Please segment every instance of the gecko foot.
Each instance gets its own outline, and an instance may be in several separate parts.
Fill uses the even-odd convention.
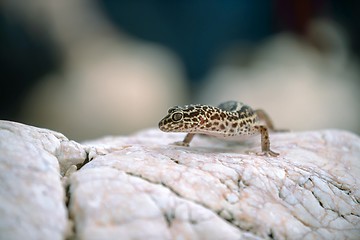
[[[172,145],[182,146],[189,147],[189,143],[186,143],[182,141],[178,141],[180,142],[174,142]]]
[[[270,156],[275,157],[279,156],[279,153],[273,152],[273,151],[269,149],[269,150],[264,151],[256,153],[256,155],[261,156],[268,156],[268,157]]]

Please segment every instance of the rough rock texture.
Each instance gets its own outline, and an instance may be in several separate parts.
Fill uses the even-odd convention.
[[[80,239],[360,239],[360,137],[347,132],[334,130],[311,132],[271,134],[272,148],[281,154],[278,158],[256,156],[245,151],[260,151],[259,140],[256,138],[241,145],[201,136],[196,136],[190,148],[168,145],[173,142],[181,140],[184,134],[163,133],[157,130],[148,130],[129,137],[109,137],[80,144],[67,140],[63,135],[50,131],[9,122],[0,121],[0,159],[1,175],[0,230],[1,238],[13,238],[31,235],[38,239],[49,239],[50,234],[55,239],[66,238],[68,222],[67,210],[72,226],[72,238]],[[66,186],[61,187],[61,178],[65,173]],[[78,165],[80,169],[67,178],[76,167],[70,165]],[[69,201],[66,206],[65,191]],[[86,159],[85,165],[78,164]]]
[[[74,164],[85,161],[86,153],[81,145],[69,140],[61,134],[53,131],[28,126],[17,123],[4,121],[0,121],[0,239],[64,239],[68,231],[68,224],[67,209],[65,205],[65,200],[64,189],[61,182],[60,168],[64,171],[66,169],[60,167],[59,162],[65,167],[71,162]]]

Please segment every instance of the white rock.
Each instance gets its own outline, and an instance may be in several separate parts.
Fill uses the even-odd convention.
[[[56,155],[62,155],[62,161],[66,165],[66,152],[63,151],[59,152],[64,144],[77,145],[70,142],[61,134],[48,130],[32,127],[17,123],[5,121],[0,121],[0,239],[64,239],[67,234],[69,225],[65,203],[65,198],[64,189],[61,183],[59,163]],[[75,149],[69,150],[73,161],[75,157]],[[81,149],[77,156],[84,155],[85,150]]]
[[[218,227],[200,228],[198,223],[203,218],[193,212],[191,221],[183,222],[189,207],[182,206],[172,215],[179,229],[188,233],[189,238],[205,238],[216,239],[224,229],[237,229],[234,239],[238,239],[241,234],[250,233],[259,238],[273,237],[279,239],[343,238],[356,239],[360,235],[359,194],[359,175],[360,138],[347,132],[333,130],[329,131],[276,134],[272,135],[272,148],[280,152],[280,157],[270,158],[244,154],[244,146],[225,143],[217,140],[203,137],[196,137],[189,148],[170,145],[170,143],[181,140],[184,134],[165,134],[155,130],[149,130],[128,138],[108,138],[85,143],[102,154],[92,156],[92,161],[73,176],[72,192],[76,193],[82,184],[79,178],[90,173],[94,174],[101,169],[101,175],[105,176],[114,171],[121,175],[125,174],[129,176],[145,180],[144,184],[163,189],[168,189],[178,198],[202,206],[203,210],[214,215],[211,221],[219,220]],[[96,214],[84,218],[74,219],[81,227],[80,236],[86,236],[91,227],[85,224],[89,221],[97,221]],[[180,203],[155,193],[157,204],[161,203],[161,209],[166,209],[170,204],[173,209]],[[179,233],[163,231],[155,238],[177,238]],[[72,198],[72,205],[83,205],[89,197]],[[154,192],[142,188],[137,197],[143,196],[144,191],[154,199]],[[114,228],[122,227],[110,221],[104,225]],[[260,148],[255,139],[254,147]],[[107,142],[108,146],[102,145],[103,140]],[[134,215],[129,209],[126,214]],[[129,195],[127,201],[134,201]],[[211,235],[203,235],[211,230]],[[119,185],[126,187],[127,182]],[[104,199],[103,205],[109,205]],[[117,195],[117,190],[111,193]],[[86,207],[80,210],[86,212]],[[230,240],[235,235],[229,235]]]
[[[1,180],[0,229],[1,238],[12,238],[65,239],[68,223],[67,212],[74,222],[73,237],[77,239],[287,239],[360,239],[360,162],[360,138],[347,132],[334,130],[311,132],[271,134],[272,149],[281,153],[277,158],[245,154],[245,150],[258,151],[260,147],[257,140],[249,141],[244,145],[230,144],[214,139],[197,136],[190,147],[173,146],[169,143],[181,140],[184,134],[168,134],[155,130],[148,130],[129,137],[108,137],[79,144],[68,140],[62,135],[48,130],[2,121],[0,125],[0,176]],[[69,188],[69,205],[67,209],[61,178],[65,171]],[[73,166],[86,159],[91,160],[70,176]]]

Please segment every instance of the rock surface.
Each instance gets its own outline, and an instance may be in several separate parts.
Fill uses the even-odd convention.
[[[64,239],[68,231],[68,224],[67,209],[65,205],[65,192],[61,182],[60,174],[61,170],[65,171],[63,167],[67,167],[68,163],[76,164],[84,161],[87,155],[85,151],[81,145],[69,140],[62,134],[48,130],[28,126],[17,123],[4,121],[0,121],[0,239]]]
[[[245,151],[259,151],[259,140],[255,138],[242,144],[223,142],[216,139],[199,136],[195,137],[190,148],[175,146],[169,143],[181,140],[184,134],[163,133],[157,130],[149,130],[127,137],[108,137],[78,144],[55,132],[6,121],[0,121],[0,239],[15,239],[23,238],[36,239],[249,239],[360,239],[360,137],[350,133],[336,130],[271,134],[272,148],[281,154],[278,158],[256,156]],[[76,173],[74,164],[80,168]]]

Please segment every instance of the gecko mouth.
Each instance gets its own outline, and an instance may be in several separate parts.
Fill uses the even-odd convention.
[[[172,128],[169,126],[168,127],[168,123],[166,119],[164,119],[160,121],[158,125],[159,129],[164,132],[167,132],[174,131],[174,128],[173,130],[169,130]]]
[[[180,129],[179,129],[172,127],[167,126],[159,124],[159,129],[164,132],[180,132]]]
[[[165,130],[167,130],[164,126],[164,125],[163,121],[160,121],[158,125],[159,129],[162,131],[168,132]]]
[[[160,121],[158,125],[159,129],[164,132],[184,132],[183,125],[170,124],[165,120],[167,119]]]

